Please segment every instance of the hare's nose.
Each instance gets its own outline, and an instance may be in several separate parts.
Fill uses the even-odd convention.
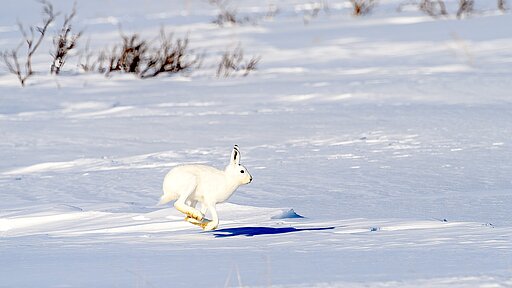
[[[253,179],[251,175],[249,183],[250,181],[251,183]]]

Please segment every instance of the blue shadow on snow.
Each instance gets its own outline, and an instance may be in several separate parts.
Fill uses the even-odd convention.
[[[289,233],[295,232],[308,231],[313,231],[328,230],[336,228],[334,227],[307,228],[282,227],[281,228],[267,227],[237,227],[235,228],[229,228],[217,230],[213,231],[214,236],[217,238],[229,237],[238,236],[245,236],[250,237],[260,235],[269,235]]]

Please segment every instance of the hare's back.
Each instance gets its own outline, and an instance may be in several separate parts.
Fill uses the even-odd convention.
[[[180,174],[183,173],[192,174],[199,177],[218,175],[222,173],[223,172],[211,166],[198,164],[190,164],[188,165],[183,165],[177,166],[171,170],[171,172],[175,171],[175,172]]]

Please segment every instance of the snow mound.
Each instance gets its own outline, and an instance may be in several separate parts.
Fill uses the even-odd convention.
[[[271,219],[290,219],[305,218],[305,217],[298,214],[293,210],[295,209],[289,209],[291,210],[286,210],[281,213],[282,214],[276,215],[271,217]]]

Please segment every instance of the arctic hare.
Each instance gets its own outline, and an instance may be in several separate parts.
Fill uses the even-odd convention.
[[[223,171],[210,166],[197,164],[187,165],[181,165],[173,168],[165,177],[163,184],[163,195],[161,196],[159,204],[164,204],[176,199],[173,207],[188,216],[184,219],[193,224],[200,226],[206,231],[213,230],[218,227],[219,221],[215,206],[219,203],[226,201],[240,185],[248,184],[252,181],[252,177],[245,167],[240,164],[241,155],[238,146],[235,145],[232,152],[230,162]],[[211,214],[213,220],[209,221],[204,218],[208,209]],[[198,202],[202,203],[200,211],[195,208]]]

